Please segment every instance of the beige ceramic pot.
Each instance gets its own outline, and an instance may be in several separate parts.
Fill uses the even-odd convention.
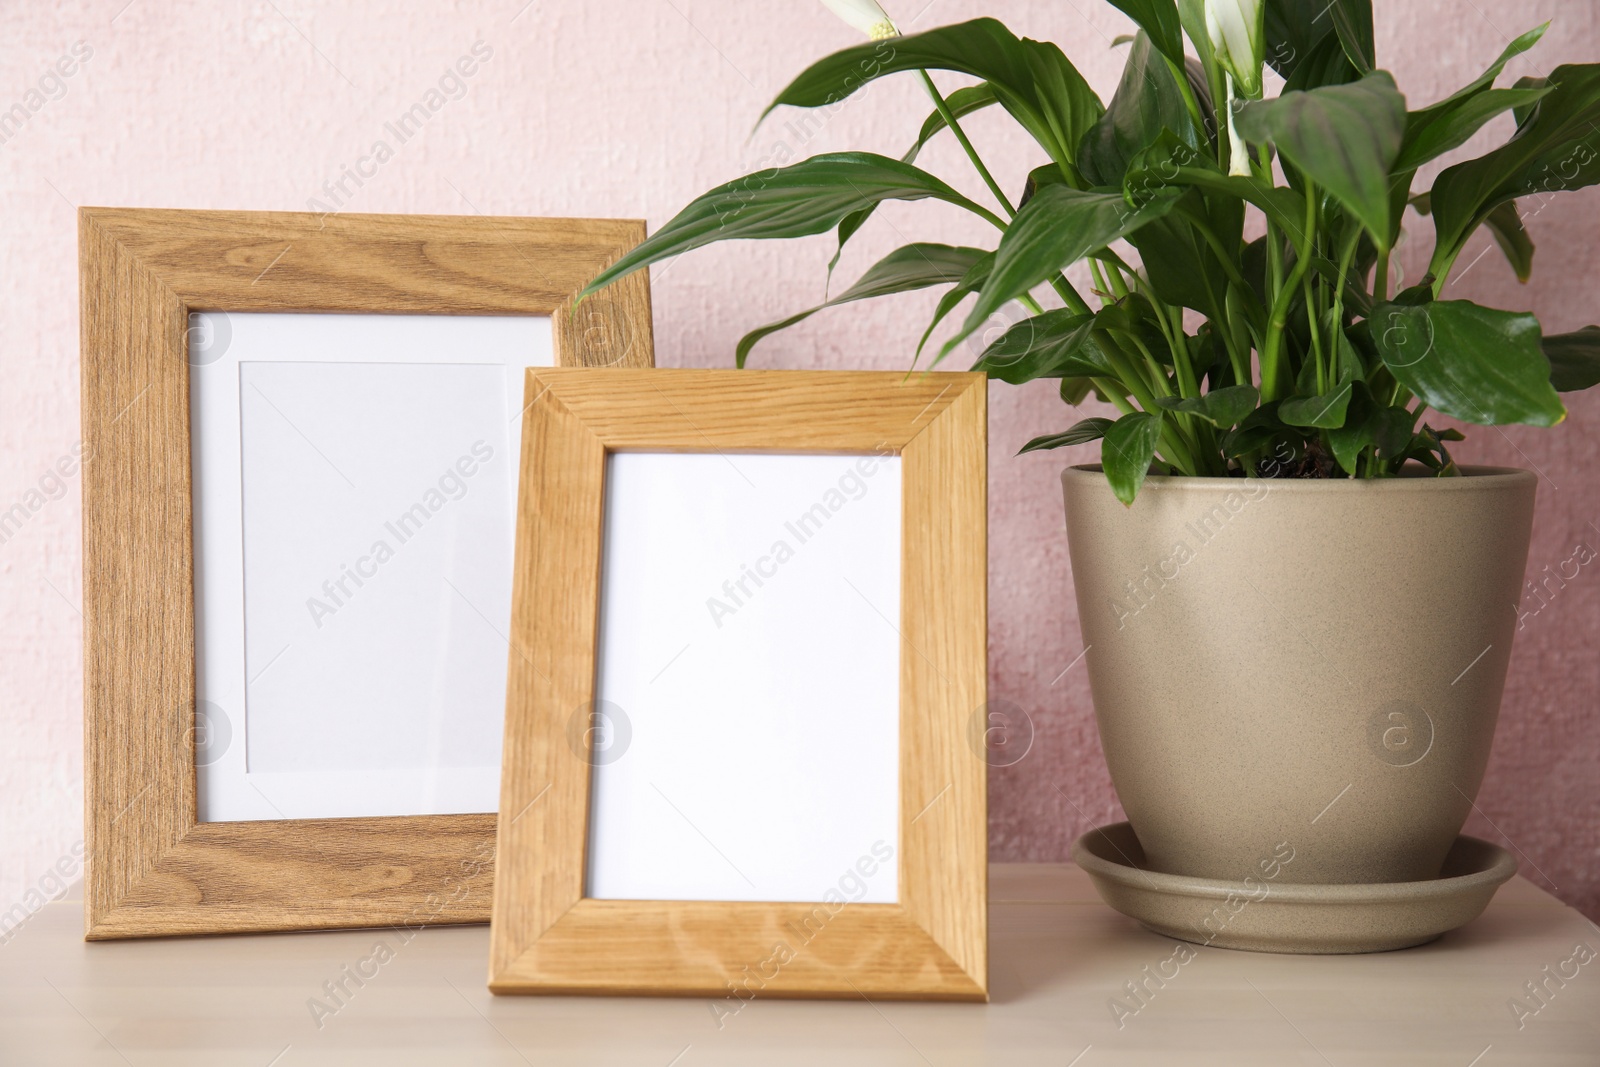
[[[1114,785],[1153,870],[1236,882],[1256,872],[1283,844],[1294,849],[1293,881],[1323,883],[1409,882],[1435,878],[1471,809],[1488,760],[1514,633],[1529,542],[1536,480],[1529,471],[1469,467],[1461,478],[1406,476],[1381,480],[1148,478],[1131,508],[1117,501],[1098,468],[1078,467],[1063,472],[1069,548],[1099,732]]]

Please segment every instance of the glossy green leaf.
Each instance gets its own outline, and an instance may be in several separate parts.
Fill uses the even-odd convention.
[[[1269,66],[1285,79],[1289,78],[1318,42],[1333,30],[1331,21],[1325,18],[1317,18],[1319,8],[1302,0],[1265,0],[1263,25],[1264,31],[1265,58]]]
[[[1061,168],[1055,162],[1032,169],[1029,173],[1025,182],[1023,192],[1017,204],[1018,211],[1025,206],[1042,187],[1054,184],[1067,184]]]
[[[1551,365],[1551,385],[1560,392],[1570,392],[1588,389],[1600,383],[1600,326],[1591,325],[1574,332],[1542,337],[1542,348]]]
[[[904,162],[866,153],[847,152],[815,156],[789,167],[758,172],[718,187],[696,198],[662,228],[601,273],[579,295],[583,297],[644,266],[714,242],[737,239],[776,239],[811,235],[830,229],[849,213],[887,199],[913,200],[933,197],[975,211],[977,206],[938,178]]]
[[[1102,451],[1102,467],[1117,498],[1126,505],[1132,504],[1149,470],[1160,434],[1161,420],[1159,413],[1135,412],[1121,416],[1105,433]]]
[[[1158,398],[1155,403],[1163,409],[1196,416],[1220,429],[1227,430],[1241,422],[1257,407],[1259,394],[1255,387],[1250,385],[1237,385],[1213,390],[1199,397],[1182,398],[1176,397]]]
[[[959,333],[944,345],[945,354],[978,328],[1005,303],[1024,294],[1070,264],[1170,210],[1178,193],[1161,190],[1142,206],[1134,209],[1120,194],[1083,192],[1064,185],[1045,186],[1014,218],[998,247],[993,269]]]
[[[1516,80],[1512,88],[1521,89],[1541,89],[1550,87],[1549,79],[1544,77],[1523,77]],[[1522,127],[1532,115],[1538,103],[1513,107],[1512,112],[1518,128]]]
[[[1082,77],[1056,45],[1019,38],[995,19],[981,18],[964,23],[861,45],[829,55],[805,70],[778,95],[767,111],[781,104],[810,108],[838,103],[877,78],[900,72],[936,69],[958,71],[987,81],[1001,105],[1060,162],[1070,163],[1073,148],[1104,108]]]
[[[1242,201],[1257,207],[1273,221],[1298,249],[1305,244],[1305,197],[1293,188],[1275,185],[1261,178],[1227,175],[1202,156],[1185,154],[1186,149],[1164,135],[1158,142],[1138,155],[1130,164],[1124,180],[1125,194],[1135,198],[1161,188],[1193,188],[1209,194],[1209,202],[1225,204]]]
[[[1364,76],[1372,71],[1376,64],[1372,6],[1370,0],[1332,0],[1322,11],[1330,18],[1339,41],[1347,57],[1358,73]]]
[[[1329,86],[1349,84],[1358,81],[1362,75],[1350,60],[1337,34],[1331,31],[1313,44],[1303,59],[1297,63],[1293,72],[1285,81],[1283,92],[1306,91]]]
[[[1327,395],[1287,398],[1278,406],[1278,418],[1287,425],[1313,428],[1335,428],[1344,424],[1352,392],[1352,381],[1346,381],[1336,385]]]
[[[1248,415],[1238,426],[1224,436],[1221,444],[1224,454],[1230,457],[1241,458],[1270,445],[1286,435],[1286,426],[1277,418],[1278,401],[1272,401],[1259,407]]]
[[[986,82],[975,86],[964,87],[947,95],[946,103],[951,113],[958,121],[967,115],[994,104],[996,100],[992,89]],[[841,220],[837,229],[837,248],[827,267],[830,278],[839,260],[845,245],[867,220],[877,207],[875,203],[851,213]],[[925,119],[916,142],[900,157],[902,162],[912,164],[932,137],[946,128],[947,124],[943,115],[936,109]]]
[[[1539,101],[1511,141],[1484,156],[1449,167],[1439,175],[1430,194],[1436,232],[1436,247],[1429,271],[1442,277],[1482,218],[1499,203],[1524,195],[1542,195],[1584,187],[1600,181],[1600,64],[1558,66],[1549,76],[1550,93]]]
[[[1406,451],[1406,456],[1417,460],[1434,471],[1437,476],[1460,476],[1461,472],[1444,444],[1448,440],[1461,440],[1462,436],[1459,431],[1451,430],[1440,431],[1425,423],[1413,438]]]
[[[1181,213],[1169,212],[1164,217],[1148,222],[1127,238],[1139,253],[1151,288],[1165,302],[1176,306],[1192,308],[1209,317],[1221,315],[1226,278],[1218,267],[1214,253],[1202,238],[1193,222]]]
[[[1121,186],[1130,161],[1154,142],[1166,130],[1199,155],[1200,133],[1196,130],[1171,65],[1152,46],[1150,38],[1141,31],[1132,47],[1117,90],[1108,108],[1082,140],[1078,148],[1077,165],[1085,180],[1096,186]]]
[[[864,272],[860,279],[842,293],[820,304],[750,332],[739,342],[736,351],[736,366],[743,367],[752,348],[765,337],[802,321],[821,310],[849,302],[919,289],[946,283],[958,283],[978,260],[991,254],[983,249],[916,242],[893,251]]]
[[[1519,281],[1526,283],[1531,276],[1533,258],[1535,246],[1524,228],[1514,200],[1506,200],[1490,211],[1484,223],[1489,229],[1498,246],[1512,266]]]
[[[934,314],[920,339],[916,349],[913,364],[920,358],[922,352],[935,329],[965,297],[978,293],[993,266],[994,254],[988,253],[976,262],[956,285],[940,298]]]
[[[1540,344],[1541,328],[1533,315],[1486,308],[1467,301],[1443,301],[1411,306],[1388,303],[1374,307],[1371,332],[1380,357],[1393,376],[1434,409],[1467,422],[1492,425],[1522,423],[1548,426],[1562,421],[1566,412],[1550,382],[1551,370]]]
[[[1091,337],[1097,316],[1074,313],[1069,309],[1055,309],[1016,323],[986,349],[972,370],[985,372],[992,378],[1012,384],[1019,384],[1039,378],[1110,377],[1115,373]]]
[[[1039,436],[1032,439],[1019,450],[1018,455],[1030,452],[1088,443],[1103,438],[1114,424],[1111,419],[1100,417],[1090,417],[1082,420],[1063,433]]]
[[[1174,0],[1110,0],[1111,4],[1129,16],[1141,28],[1158,51],[1179,68],[1185,62],[1181,20]]]
[[[1285,94],[1275,99],[1252,102],[1241,110],[1235,122],[1241,135],[1253,143],[1272,143],[1287,160],[1343,204],[1359,218],[1380,248],[1387,248],[1391,240],[1389,172],[1400,150],[1406,122],[1405,102],[1388,72],[1376,71],[1353,83]]]
[[[1346,415],[1342,426],[1328,429],[1327,439],[1336,461],[1347,474],[1355,475],[1359,455],[1368,448],[1375,448],[1380,458],[1391,459],[1401,454],[1409,444],[1414,416],[1404,408],[1390,407],[1377,403],[1364,381],[1354,381]]]
[[[1521,35],[1508,44],[1493,63],[1475,80],[1445,99],[1413,113],[1420,121],[1430,121],[1436,114],[1448,111],[1491,86],[1510,60],[1528,51],[1539,41],[1550,25],[1548,21]]]
[[[1397,172],[1411,170],[1467,142],[1486,122],[1505,111],[1532,105],[1549,93],[1549,88],[1509,88],[1484,90],[1447,109],[1409,113],[1402,148],[1393,168]]]

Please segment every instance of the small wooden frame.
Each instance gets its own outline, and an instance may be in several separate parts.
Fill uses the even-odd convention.
[[[756,995],[986,1000],[986,762],[971,742],[971,723],[986,693],[985,381],[982,375],[698,370],[592,372],[531,369],[528,378],[513,599],[511,656],[489,986],[494,993],[680,994],[729,998],[730,1006]],[[571,711],[595,700],[608,452],[891,453],[901,457],[901,603],[899,631],[899,834],[897,903],[827,904],[590,899],[586,891],[592,763],[569,744]],[[803,929],[816,935],[773,966],[758,967]],[[747,968],[763,971],[753,988]]]
[[[570,311],[571,295],[646,235],[641,221],[221,212],[84,208],[80,212],[83,437],[93,461],[84,465],[84,652],[87,875],[86,938],[487,921],[496,818],[493,814],[204,823],[196,821],[195,639],[188,341],[190,311],[428,313],[553,316],[557,362],[577,366],[653,364],[648,281],[641,271]]]

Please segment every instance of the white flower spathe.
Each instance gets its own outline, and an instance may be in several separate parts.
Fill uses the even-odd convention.
[[[873,40],[879,40],[897,36],[898,30],[883,8],[874,0],[821,0],[824,5],[844,22]]]
[[[1239,94],[1250,99],[1258,98],[1262,91],[1262,68],[1264,60],[1264,0],[1205,0],[1204,10],[1207,32],[1217,60],[1232,77]]]

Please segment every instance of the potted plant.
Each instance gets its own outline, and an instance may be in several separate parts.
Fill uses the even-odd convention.
[[[919,288],[946,287],[916,353],[967,298],[973,301],[931,361],[936,363],[1014,302],[1028,313],[986,348],[975,367],[1009,383],[1055,378],[1068,405],[1093,396],[1118,411],[1029,442],[1023,452],[1102,440],[1102,464],[1063,472],[1071,558],[1098,721],[1114,783],[1152,869],[1236,881],[1289,844],[1297,883],[1386,883],[1435,878],[1470,809],[1489,755],[1525,568],[1535,481],[1527,472],[1458,466],[1448,447],[1463,435],[1434,424],[1430,411],[1468,424],[1558,424],[1566,414],[1558,394],[1600,382],[1600,327],[1546,337],[1533,316],[1443,297],[1453,267],[1472,234],[1486,226],[1524,281],[1534,253],[1517,205],[1600,181],[1600,65],[1568,65],[1497,88],[1505,65],[1537,43],[1544,25],[1519,36],[1472,82],[1445,99],[1413,109],[1376,61],[1370,0],[1113,0],[1138,26],[1116,94],[1104,105],[1056,45],[1018,37],[990,18],[902,37],[872,0],[831,3],[875,39],[814,63],[772,105],[830,106],[878,77],[916,71],[934,107],[903,157],[834,152],[747,176],[707,192],[588,287],[716,240],[801,237],[835,228],[842,247],[884,199],[942,199],[994,225],[994,248],[913,243],[890,253],[829,302],[749,333],[736,349],[740,366],[760,339],[827,306]],[[1000,182],[969,143],[960,119],[999,105],[1037,141],[1050,162]],[[958,139],[993,201],[982,204],[914,164],[921,146],[945,129]],[[1435,244],[1425,275],[1406,285],[1392,258],[1407,208],[1430,218]],[[1508,111],[1516,130],[1499,148],[1446,167],[1426,190],[1415,174]],[[944,95],[929,71],[953,71],[979,81]],[[1071,284],[1064,268],[1086,261],[1092,292]],[[1266,67],[1283,79],[1278,95],[1267,93]]]

